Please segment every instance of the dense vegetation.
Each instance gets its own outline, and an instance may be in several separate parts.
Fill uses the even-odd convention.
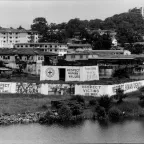
[[[102,36],[96,31],[94,31],[99,29],[106,30],[115,30],[117,33],[116,37],[117,37],[119,44],[120,42],[123,46],[125,42],[126,43],[132,43],[140,41],[142,41],[142,36],[144,32],[144,21],[141,15],[134,12],[137,10],[135,8],[125,13],[117,14],[111,17],[106,18],[104,21],[99,19],[89,20],[81,20],[78,18],[72,19],[65,23],[64,22],[59,24],[53,23],[48,24],[47,20],[45,18],[41,17],[36,18],[33,20],[33,24],[31,25],[31,29],[39,32],[40,36],[41,34],[40,42],[66,42],[67,39],[70,38],[74,37],[75,35],[79,35],[80,39],[85,43],[90,43],[93,45],[94,49],[110,49],[111,45],[110,35],[106,34]]]

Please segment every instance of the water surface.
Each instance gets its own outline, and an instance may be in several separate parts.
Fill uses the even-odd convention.
[[[71,143],[69,144],[76,143],[140,143],[144,142],[144,122],[142,119],[141,121],[131,120],[123,122],[116,123],[112,123],[107,125],[103,125],[99,123],[96,120],[95,122],[87,120],[87,121],[77,125],[62,126],[60,125],[53,125],[49,126],[36,124],[22,125],[18,125],[4,126],[0,127],[0,144],[60,144]]]

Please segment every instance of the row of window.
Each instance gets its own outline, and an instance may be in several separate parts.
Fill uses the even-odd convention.
[[[15,41],[15,43],[19,42],[21,41]],[[6,43],[6,41],[3,41],[3,43]],[[12,41],[8,41],[11,43],[12,43]]]
[[[17,39],[19,37],[9,37],[10,39],[15,38]],[[3,37],[5,39],[8,37]]]
[[[88,55],[81,55],[79,56],[81,60],[83,58],[88,58]],[[75,55],[71,55],[71,58],[75,58]]]
[[[7,60],[10,59],[10,56],[0,56],[2,58]]]
[[[40,47],[43,48],[41,47],[50,48],[54,47],[54,45],[16,45],[14,46],[18,48],[19,47],[38,47],[38,48]],[[55,44],[55,48],[59,47],[63,47],[61,46],[56,45]]]

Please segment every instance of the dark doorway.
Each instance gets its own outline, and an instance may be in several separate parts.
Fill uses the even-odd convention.
[[[45,56],[44,59],[44,65],[50,65],[50,60],[48,56]]]
[[[65,68],[59,68],[59,80],[65,81]]]

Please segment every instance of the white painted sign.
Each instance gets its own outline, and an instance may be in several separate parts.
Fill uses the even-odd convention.
[[[144,86],[144,81],[136,81],[134,82],[125,83],[121,84],[113,85],[111,87],[111,95],[112,95],[116,94],[116,90],[119,88],[123,89],[125,94],[126,93],[132,92],[137,90],[142,86]]]
[[[66,81],[80,81],[80,67],[67,67],[66,70]]]
[[[95,96],[95,97],[107,94],[108,90],[108,86],[106,85],[75,85],[75,95],[91,96]]]
[[[86,81],[99,80],[99,75],[98,66],[84,66],[86,67],[82,67],[82,74],[83,76],[82,81]]]
[[[12,83],[2,82],[0,82],[0,93],[11,93],[11,89]]]
[[[56,66],[43,66],[41,67],[40,80],[59,80],[59,76],[58,67]]]

